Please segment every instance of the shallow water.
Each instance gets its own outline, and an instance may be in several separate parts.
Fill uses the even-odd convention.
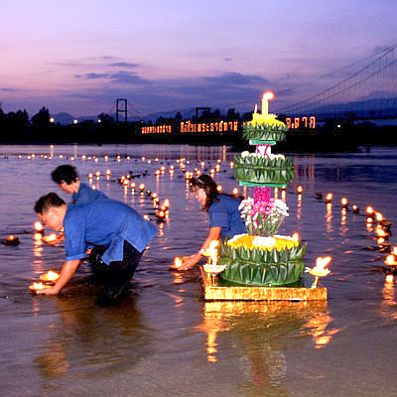
[[[397,150],[393,148],[373,148],[370,152],[292,156],[296,166],[296,179],[287,189],[287,202],[291,211],[280,232],[290,234],[297,230],[308,243],[307,261],[310,265],[317,256],[332,255],[331,275],[321,282],[328,288],[329,302],[289,303],[204,302],[197,271],[175,274],[167,270],[174,256],[193,253],[199,248],[207,233],[208,219],[188,192],[184,177],[176,160],[183,156],[190,162],[185,169],[192,170],[205,162],[205,168],[213,167],[221,160],[221,169],[214,177],[228,193],[236,184],[229,163],[234,155],[226,147],[138,146],[0,146],[0,236],[16,233],[22,242],[17,248],[0,245],[0,387],[4,396],[93,396],[102,395],[125,396],[346,396],[397,395],[397,381],[394,374],[397,326],[396,283],[387,283],[383,262],[385,255],[377,251],[373,231],[367,229],[363,209],[370,203],[394,223],[397,218],[395,202],[397,190]],[[40,273],[62,266],[63,248],[43,245],[33,237],[32,225],[35,220],[32,208],[36,199],[49,191],[59,191],[49,177],[56,165],[74,163],[85,181],[89,172],[112,170],[110,181],[93,179],[93,184],[111,197],[125,202],[153,218],[154,211],[148,196],[124,191],[115,179],[130,170],[135,174],[149,173],[134,180],[171,201],[170,219],[159,227],[159,235],[152,243],[135,275],[133,295],[118,307],[104,308],[95,305],[95,291],[82,282],[89,271],[84,264],[69,287],[58,297],[31,296],[26,288]],[[338,203],[342,195],[359,205],[362,214],[344,213]],[[335,197],[332,209],[327,209],[323,201],[316,199],[316,192],[333,192]],[[163,164],[168,170],[156,178],[153,172]],[[295,192],[298,185],[305,187],[301,202]],[[168,172],[171,164],[176,168],[172,177]]]

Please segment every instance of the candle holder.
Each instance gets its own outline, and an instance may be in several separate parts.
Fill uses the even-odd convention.
[[[34,282],[29,286],[29,290],[33,293],[38,293],[36,292],[50,287],[51,286],[46,285],[41,282]]]
[[[18,236],[12,235],[7,235],[2,241],[3,244],[9,246],[15,246],[19,245],[20,241]]]
[[[317,288],[318,286],[319,278],[324,277],[330,274],[330,270],[326,268],[330,263],[331,263],[332,259],[329,255],[328,257],[319,257],[316,259],[316,263],[315,267],[311,268],[306,267],[305,271],[314,276],[314,280],[312,285],[311,288]]]

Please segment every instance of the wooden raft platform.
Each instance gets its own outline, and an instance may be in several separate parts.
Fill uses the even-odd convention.
[[[218,301],[222,300],[227,301],[310,301],[327,301],[327,289],[324,287],[313,288],[303,287],[272,287],[250,286],[228,285],[221,284],[217,276],[212,276],[204,271],[202,266],[200,266],[200,272],[205,301]]]

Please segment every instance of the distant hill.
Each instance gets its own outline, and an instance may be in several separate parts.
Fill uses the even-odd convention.
[[[70,114],[66,112],[61,112],[59,113],[50,115],[55,119],[55,123],[58,123],[64,125],[73,123],[73,120],[76,118]]]

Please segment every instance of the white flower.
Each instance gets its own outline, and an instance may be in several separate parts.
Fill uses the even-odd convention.
[[[253,239],[252,244],[255,246],[260,246],[264,247],[264,246],[268,247],[272,247],[276,245],[276,240],[272,237],[255,236]]]
[[[248,151],[244,151],[241,153],[241,157],[244,158],[250,155],[250,152]]]

